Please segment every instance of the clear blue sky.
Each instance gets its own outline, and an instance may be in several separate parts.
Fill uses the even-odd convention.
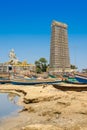
[[[0,62],[4,62],[9,60],[8,54],[11,49],[14,48],[16,54],[18,59],[21,61],[26,60],[30,63],[34,63],[34,61],[40,59],[38,58],[45,57],[49,62],[50,50],[51,28],[51,26],[52,20],[56,20],[68,24],[68,32],[69,46],[70,60],[71,64],[75,64],[79,69],[86,68],[87,68],[87,0],[1,0],[0,3]]]

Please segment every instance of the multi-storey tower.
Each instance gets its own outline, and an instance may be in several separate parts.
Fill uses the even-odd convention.
[[[70,62],[69,55],[68,42],[67,29],[67,25],[63,23],[54,21],[52,23],[52,31],[51,40],[50,55],[50,71],[57,72],[69,72],[70,70]]]

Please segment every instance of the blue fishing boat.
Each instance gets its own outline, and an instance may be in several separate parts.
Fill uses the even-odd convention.
[[[0,84],[10,83],[10,79],[6,78],[0,78]]]
[[[29,85],[42,84],[51,84],[60,82],[62,81],[58,79],[54,80],[50,79],[52,80],[48,79],[42,79],[44,80],[35,79],[37,80],[32,79],[26,80],[28,79],[21,79],[23,80],[19,79],[15,79],[11,80],[11,83],[15,85]]]
[[[67,83],[75,84],[79,84],[79,83],[76,79],[75,77],[69,77],[65,79],[64,82]]]
[[[76,80],[81,83],[87,84],[87,76],[77,75],[75,75]]]

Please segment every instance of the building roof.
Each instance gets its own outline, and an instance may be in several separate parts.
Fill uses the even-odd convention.
[[[67,24],[60,22],[58,22],[54,20],[53,19],[52,26],[56,26],[66,28],[68,27]]]

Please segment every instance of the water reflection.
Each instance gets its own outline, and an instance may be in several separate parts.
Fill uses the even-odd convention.
[[[16,94],[10,93],[7,95],[7,97],[9,100],[10,101],[17,104],[18,96]]]
[[[9,93],[9,94],[4,93],[0,93],[0,118],[11,115],[11,114],[15,112],[19,109],[22,108],[16,104],[18,100],[18,96],[17,96],[14,94]]]

